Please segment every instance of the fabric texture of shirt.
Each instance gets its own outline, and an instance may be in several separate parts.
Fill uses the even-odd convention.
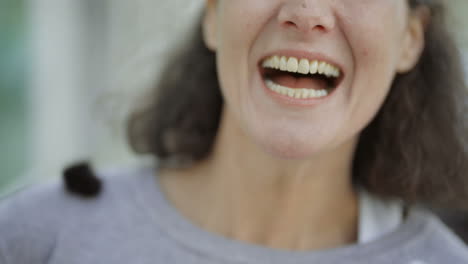
[[[0,264],[129,264],[181,263],[188,264],[202,263],[207,264],[250,264],[429,264],[468,264],[468,252],[464,244],[433,215],[421,208],[413,208],[401,223],[397,217],[388,224],[385,232],[376,231],[364,242],[334,249],[315,251],[297,251],[279,250],[230,239],[201,229],[182,216],[170,203],[160,190],[154,168],[141,168],[136,170],[116,171],[97,174],[104,180],[104,188],[99,197],[88,199],[73,195],[67,192],[60,181],[40,185],[15,194],[0,203]],[[378,226],[379,218],[366,217],[367,221]],[[375,198],[367,197],[370,208]],[[369,216],[376,210],[368,210]]]

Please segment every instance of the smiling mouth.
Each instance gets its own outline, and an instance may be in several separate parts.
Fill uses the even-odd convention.
[[[325,97],[332,93],[339,85],[343,77],[342,71],[339,67],[327,62],[319,60],[315,60],[311,61],[304,58],[299,58],[274,55],[265,59],[261,63],[261,73],[267,87],[274,92],[286,96],[293,98],[302,99],[320,98]]]

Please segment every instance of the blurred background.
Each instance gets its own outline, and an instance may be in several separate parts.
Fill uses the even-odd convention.
[[[70,163],[84,159],[90,160],[94,166],[101,168],[131,166],[148,161],[148,157],[137,157],[129,150],[125,137],[125,119],[132,106],[138,103],[138,97],[148,90],[158,77],[158,70],[170,47],[184,36],[203,4],[202,0],[0,0],[0,148],[0,196],[32,183],[59,177],[63,168]],[[468,0],[450,0],[451,16],[450,25],[459,42],[463,56],[468,59]]]

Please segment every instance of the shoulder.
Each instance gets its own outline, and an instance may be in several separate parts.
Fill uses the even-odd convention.
[[[115,214],[122,213],[132,200],[131,196],[138,183],[138,174],[142,174],[142,169],[107,169],[96,172],[103,183],[102,189],[99,195],[95,197],[85,197],[77,195],[67,190],[62,179],[57,179],[35,186],[25,188],[0,200],[0,263],[47,263],[47,260],[51,255],[65,229],[68,237],[84,235],[83,230],[87,232],[96,232],[95,227],[104,222]]]
[[[56,222],[49,211],[54,208],[60,195],[58,182],[48,183],[33,187],[27,187],[2,199],[0,203],[0,263],[45,263],[49,249],[53,247],[54,241],[54,231],[52,227],[56,228]]]
[[[445,263],[462,264],[468,262],[468,248],[464,242],[451,230],[434,214],[424,210],[419,210],[418,214],[419,214],[424,227],[421,235],[416,237],[414,241],[414,249],[427,257],[429,263]]]

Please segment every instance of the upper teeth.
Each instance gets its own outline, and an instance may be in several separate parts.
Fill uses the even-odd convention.
[[[316,60],[310,61],[307,59],[300,59],[293,57],[288,58],[284,56],[271,56],[263,61],[262,66],[265,68],[270,68],[294,73],[309,74],[322,74],[328,77],[333,77],[338,78],[340,75],[340,71],[337,67],[330,64],[326,62]]]

